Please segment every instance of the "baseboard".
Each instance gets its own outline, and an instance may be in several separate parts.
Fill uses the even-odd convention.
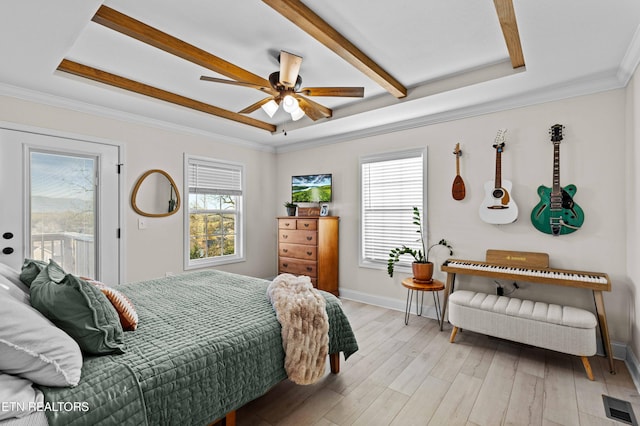
[[[629,346],[627,344],[626,349],[626,355],[624,359],[626,365],[636,388],[640,393],[640,364],[637,358]]]
[[[406,306],[406,300],[402,300],[380,296],[373,295],[353,290],[340,288],[340,297],[346,299],[399,311],[405,312]],[[636,387],[640,393],[640,363],[627,344],[613,341],[611,343],[614,359],[623,360],[627,366]],[[425,304],[423,307],[423,316],[437,320],[435,306]],[[597,354],[603,356],[605,353],[602,346],[601,339],[597,339]],[[413,302],[411,312],[415,316],[415,302]],[[427,300],[432,301],[428,298]]]

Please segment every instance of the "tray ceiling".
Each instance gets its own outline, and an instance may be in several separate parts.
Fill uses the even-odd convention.
[[[118,0],[102,2],[91,0],[29,1],[9,0],[0,5],[0,53],[4,59],[0,72],[0,93],[123,118],[213,135],[221,140],[278,149],[315,143],[326,143],[500,109],[600,91],[624,86],[638,61],[640,2],[628,0],[613,3],[570,1],[562,2],[513,0],[517,32],[509,20],[499,22],[511,0],[461,1],[406,0],[391,2],[357,0],[316,2],[291,0],[199,1],[140,0],[133,2]],[[265,93],[253,88],[202,81],[200,76],[240,80],[255,77],[263,81],[280,68],[276,57],[281,49],[303,57],[300,73],[305,87],[364,87],[364,98],[314,96],[309,98],[331,110],[331,117],[314,121],[307,117],[295,122],[281,108],[271,119],[260,107],[248,115],[237,112],[265,98]],[[123,17],[144,24],[136,35],[118,20]],[[207,54],[220,60],[218,69],[209,66]],[[521,45],[522,57],[507,48]],[[194,48],[185,55],[183,45]]]

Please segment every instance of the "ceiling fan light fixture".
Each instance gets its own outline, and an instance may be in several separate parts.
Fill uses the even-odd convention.
[[[290,113],[293,121],[297,121],[303,117],[305,116],[305,112],[300,108],[297,108],[297,109]]]
[[[273,99],[268,102],[261,106],[261,107],[268,116],[272,118],[278,109],[278,104]]]
[[[282,102],[283,108],[287,113],[291,113],[296,110],[299,109],[299,105],[297,100],[292,96],[290,95],[285,95]]]

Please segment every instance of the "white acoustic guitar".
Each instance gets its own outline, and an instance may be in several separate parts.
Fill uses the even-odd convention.
[[[501,172],[501,155],[504,149],[506,128],[498,131],[493,147],[496,149],[496,160],[495,179],[492,181],[487,181],[484,186],[485,192],[485,197],[479,209],[479,214],[482,220],[488,223],[495,224],[506,224],[516,222],[518,215],[518,208],[515,202],[511,196],[512,183],[508,180],[502,179]]]

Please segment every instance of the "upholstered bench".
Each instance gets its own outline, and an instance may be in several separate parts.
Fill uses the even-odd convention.
[[[462,290],[458,290],[451,294],[448,301],[449,321],[454,327],[449,341],[453,344],[458,329],[464,329],[492,336],[560,352],[580,356],[588,378],[594,380],[588,357],[596,353],[596,327],[597,321],[593,313],[583,309],[546,303]]]

